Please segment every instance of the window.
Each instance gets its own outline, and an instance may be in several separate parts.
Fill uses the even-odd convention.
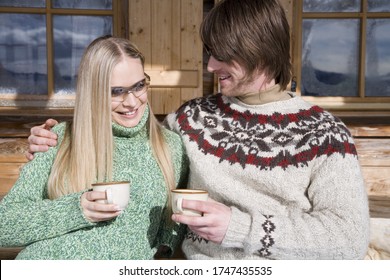
[[[110,34],[120,35],[119,6],[120,0],[1,0],[0,6],[0,106],[5,107],[72,108],[74,100],[74,90],[78,66],[84,49],[92,40],[101,35]]]
[[[294,44],[293,53],[294,75],[298,85],[298,91],[308,100],[332,109],[351,110],[390,110],[390,32],[390,2],[386,0],[298,0],[296,4],[297,26],[294,27],[293,40]]]

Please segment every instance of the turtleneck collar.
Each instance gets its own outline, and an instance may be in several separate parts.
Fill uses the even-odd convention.
[[[260,105],[272,102],[290,99],[291,97],[292,96],[285,91],[282,91],[280,86],[281,85],[277,84],[267,89],[259,92],[253,93],[248,93],[242,96],[238,96],[237,99],[246,104],[251,105]]]
[[[113,135],[119,137],[123,137],[130,138],[142,132],[146,132],[146,124],[148,120],[149,114],[150,113],[149,106],[146,106],[144,113],[139,123],[134,127],[125,127],[113,122],[112,125]]]

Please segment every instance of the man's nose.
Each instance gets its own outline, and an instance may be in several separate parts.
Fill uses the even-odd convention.
[[[219,69],[219,63],[221,63],[212,56],[210,56],[208,62],[207,67],[207,71],[212,72],[214,72]]]

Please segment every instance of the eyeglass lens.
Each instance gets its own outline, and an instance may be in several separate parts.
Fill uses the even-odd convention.
[[[126,95],[124,94],[132,94],[136,97],[138,98],[142,96],[147,91],[150,81],[150,80],[149,76],[145,74],[146,78],[140,81],[129,87],[112,87],[111,90],[112,98],[116,100],[124,100]]]

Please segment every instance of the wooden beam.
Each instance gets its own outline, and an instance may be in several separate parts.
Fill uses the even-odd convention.
[[[164,88],[168,87],[175,88],[179,87],[186,88],[198,88],[198,70],[151,70],[145,69],[145,71],[151,78],[151,87],[154,88],[164,87]]]
[[[354,125],[350,124],[352,125],[347,125],[351,132],[354,137],[390,137],[390,125],[379,125],[381,124],[374,125],[370,125],[364,126],[356,124]]]
[[[373,139],[355,139],[355,142],[360,162],[364,166],[381,166],[390,168],[390,139],[377,139],[371,138]],[[388,175],[388,172],[384,173]]]
[[[370,198],[369,199],[370,217],[373,218],[390,218],[390,197],[376,196],[372,195],[368,197]]]

